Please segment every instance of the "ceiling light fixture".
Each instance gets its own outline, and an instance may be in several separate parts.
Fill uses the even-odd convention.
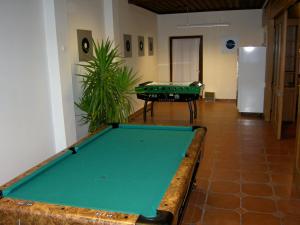
[[[181,25],[177,25],[177,28],[181,29],[194,28],[205,28],[220,27],[227,27],[231,25],[228,23],[204,23],[202,24],[191,24]]]
[[[226,27],[231,25],[228,23],[206,23],[194,24],[190,24],[189,12],[189,8],[187,6],[186,19],[186,24],[181,25],[177,25],[177,28],[181,29],[194,28],[205,28],[222,27]]]

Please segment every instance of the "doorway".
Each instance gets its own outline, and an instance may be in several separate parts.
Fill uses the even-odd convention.
[[[296,131],[297,100],[298,96],[298,92],[297,87],[299,83],[298,81],[299,67],[299,56],[298,51],[300,43],[299,36],[300,38],[299,20],[295,18],[291,15],[290,10],[287,10],[274,19],[274,52],[273,65],[272,88],[271,115],[271,120],[278,139],[284,138],[295,137]]]
[[[283,119],[282,117],[283,122],[282,126],[283,132],[283,137],[295,137],[296,131],[296,126],[297,104],[298,92],[297,88],[298,84],[299,64],[299,58],[298,51],[300,42],[299,40],[300,32],[299,27],[299,23],[298,19],[290,18],[290,14],[287,23],[287,27],[286,50],[285,69],[284,84],[284,88],[283,111]]]
[[[274,30],[274,51],[273,66],[272,87],[272,91],[271,114],[271,121],[274,128],[277,139],[281,139],[282,131],[282,123],[283,105],[284,85],[285,67],[286,43],[287,15],[287,11],[286,11],[276,18],[275,17]]]
[[[170,82],[192,82],[196,81],[203,82],[203,36],[178,36],[176,37],[170,37]]]

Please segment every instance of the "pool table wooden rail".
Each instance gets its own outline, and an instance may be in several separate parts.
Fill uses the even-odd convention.
[[[39,202],[15,199],[0,196],[0,225],[75,225],[106,225],[155,224],[159,224],[160,221],[156,221],[157,218],[146,218],[146,223],[141,215],[129,214],[105,211],[85,208],[81,208],[68,206],[51,204]],[[173,224],[177,224],[179,214],[183,206],[183,203],[187,196],[187,193],[192,182],[192,177],[195,172],[198,163],[203,153],[204,140],[206,129],[202,128],[198,128],[196,133],[189,147],[186,155],[183,159],[164,196],[157,211],[168,212],[173,215],[172,221],[166,221],[166,225]],[[68,151],[72,147],[80,143],[92,135],[88,135],[88,136],[80,140],[66,149],[44,161],[0,187],[0,191],[8,187],[17,182],[21,179],[32,173],[49,162],[59,157]],[[107,127],[102,127],[98,132],[106,128]],[[165,225],[164,221],[162,224]]]

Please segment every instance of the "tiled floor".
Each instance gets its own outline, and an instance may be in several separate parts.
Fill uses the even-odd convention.
[[[293,186],[294,150],[295,139],[288,137],[280,142],[275,139],[271,125],[256,117],[243,117],[238,114],[234,102],[219,102],[211,103],[199,102],[199,115],[194,124],[206,125],[208,129],[205,146],[205,155],[197,175],[197,187],[192,193],[188,208],[183,221],[183,225],[291,225],[300,225],[300,195]],[[154,111],[155,115],[151,120],[150,114],[148,123],[161,124],[188,125],[188,109],[186,103],[157,103]],[[134,122],[142,124],[142,117],[137,117]]]

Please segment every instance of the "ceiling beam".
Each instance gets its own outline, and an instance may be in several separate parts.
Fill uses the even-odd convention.
[[[182,13],[186,13],[187,11],[192,12],[196,12],[219,11],[234,10],[245,9],[255,9],[262,8],[266,5],[268,0],[246,0],[248,1],[242,0],[184,0],[186,1],[178,0],[128,0],[129,4],[133,4],[159,14]]]

